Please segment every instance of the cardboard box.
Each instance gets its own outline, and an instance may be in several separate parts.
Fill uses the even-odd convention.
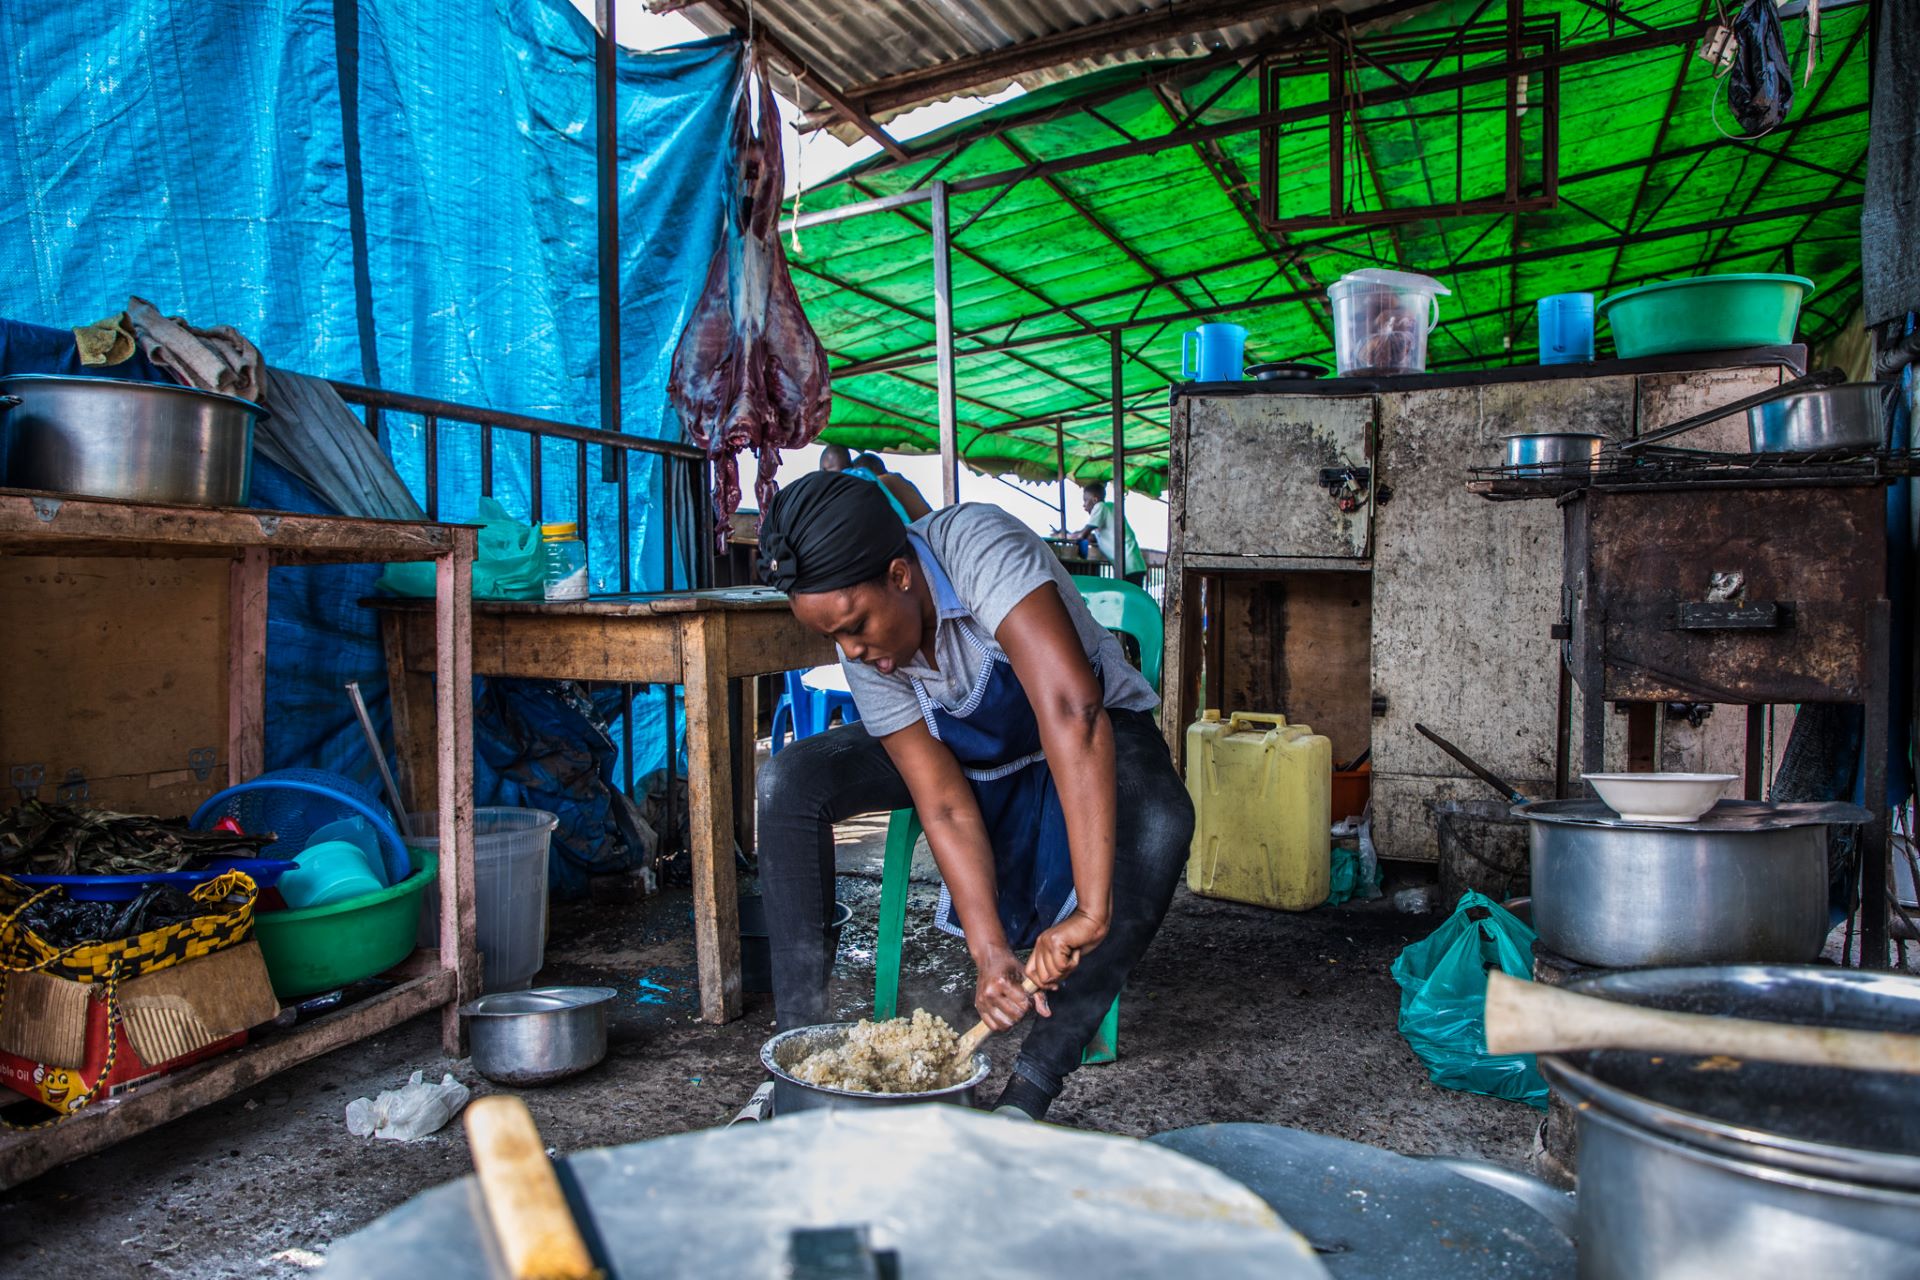
[[[84,984],[42,973],[11,974],[0,1009],[0,1084],[67,1114],[85,1103],[112,1097],[144,1081],[243,1044],[249,1028],[271,1020],[279,1009],[257,942],[250,939],[242,944],[118,984],[116,1050],[110,1072],[107,1068],[107,1009],[104,984]]]

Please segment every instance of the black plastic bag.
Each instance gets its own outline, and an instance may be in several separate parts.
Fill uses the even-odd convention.
[[[1741,129],[1750,137],[1770,133],[1786,119],[1792,107],[1794,95],[1792,76],[1782,29],[1773,0],[1748,0],[1732,21],[1732,29],[1736,43],[1736,53],[1728,76],[1728,104]]]

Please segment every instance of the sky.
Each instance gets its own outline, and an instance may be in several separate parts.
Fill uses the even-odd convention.
[[[774,89],[781,106],[788,195],[826,180],[848,165],[878,152],[878,144],[865,137],[849,146],[822,130],[802,137],[792,125],[799,112],[785,97],[790,89],[784,72],[775,70]],[[962,502],[988,502],[1002,507],[1041,533],[1050,532],[1060,523],[1056,484],[1033,484],[984,476],[962,467],[959,496]],[[678,13],[656,15],[644,8],[644,0],[616,0],[615,29],[621,45],[646,52],[704,38],[692,23]],[[906,141],[1024,92],[1016,84],[1003,93],[984,98],[960,98],[907,112],[888,123],[888,132]],[[1142,548],[1165,550],[1167,507],[1160,501],[1129,492],[1125,501],[1126,518]],[[888,467],[913,483],[936,504],[941,492],[939,458],[926,455],[888,455]],[[784,454],[776,479],[785,482],[816,468],[820,449],[814,446]],[[1077,488],[1068,487],[1068,530],[1077,530],[1086,522]],[[758,467],[750,455],[741,458],[742,487],[750,502]],[[576,7],[592,20],[594,0],[574,0]]]

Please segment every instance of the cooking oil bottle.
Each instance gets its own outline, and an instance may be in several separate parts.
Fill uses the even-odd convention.
[[[1198,894],[1291,911],[1305,911],[1324,903],[1330,887],[1330,804],[1332,757],[1330,740],[1275,714],[1235,712],[1223,721],[1218,710],[1208,710],[1187,730],[1187,784],[1197,817],[1188,871],[1188,887]]]

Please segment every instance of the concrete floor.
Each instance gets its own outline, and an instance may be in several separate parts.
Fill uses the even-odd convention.
[[[1049,1117],[1059,1124],[1137,1136],[1218,1120],[1288,1124],[1406,1152],[1473,1155],[1525,1168],[1541,1114],[1524,1106],[1436,1088],[1395,1031],[1398,995],[1388,968],[1402,947],[1431,931],[1441,917],[1397,915],[1385,901],[1288,915],[1199,898],[1181,890],[1163,930],[1123,998],[1120,1061],[1078,1072]],[[434,1020],[420,1019],[387,1035],[285,1073],[238,1097],[0,1195],[0,1277],[292,1277],[318,1267],[330,1244],[419,1192],[469,1171],[466,1143],[458,1123],[417,1144],[353,1140],[343,1127],[346,1102],[403,1084],[410,1071],[451,1072],[481,1093],[492,1089],[465,1064],[441,1058]],[[604,984],[619,988],[608,1062],[576,1080],[525,1095],[549,1144],[562,1151],[629,1142],[725,1122],[762,1080],[756,1052],[772,1028],[771,997],[749,994],[744,1017],[723,1028],[697,1021],[688,893],[680,890],[630,905],[556,904],[543,982]],[[842,830],[841,895],[854,909],[834,975],[834,999],[848,1018],[870,1004],[882,826],[870,821]],[[962,944],[930,927],[933,885],[917,867],[902,1000],[969,1023],[971,972]],[[1018,1035],[989,1042],[1001,1072],[1013,1057]]]

